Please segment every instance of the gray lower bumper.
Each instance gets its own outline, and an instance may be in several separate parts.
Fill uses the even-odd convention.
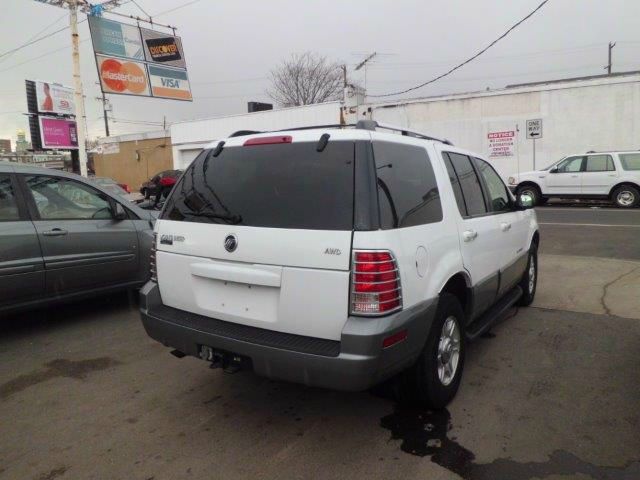
[[[398,373],[415,362],[424,345],[434,317],[437,304],[436,299],[427,301],[397,313],[382,318],[349,317],[343,330],[340,342],[297,336],[233,324],[163,306],[157,285],[149,281],[141,291],[141,311],[142,321],[149,336],[162,343],[192,356],[198,356],[201,345],[250,358],[255,373],[265,377],[332,389],[356,391],[364,390]],[[386,349],[382,348],[383,340],[392,334],[403,330],[407,330],[407,339]]]

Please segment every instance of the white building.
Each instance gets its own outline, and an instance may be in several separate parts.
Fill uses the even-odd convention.
[[[535,140],[535,167],[541,168],[569,154],[602,150],[640,149],[640,71],[609,75],[577,78],[509,86],[503,89],[383,103],[370,103],[348,109],[351,114],[343,115],[347,123],[353,123],[358,119],[372,119],[382,123],[394,124],[452,141],[455,145],[481,153],[491,161],[503,176],[534,168],[534,141],[527,138],[527,120],[542,120],[542,136]],[[275,130],[293,127],[341,123],[341,102],[323,104],[184,122],[172,125],[171,130],[175,168],[185,168],[206,143],[225,137],[237,130]]]

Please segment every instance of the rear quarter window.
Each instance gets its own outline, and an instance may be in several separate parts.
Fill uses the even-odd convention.
[[[210,150],[205,150],[197,157],[176,186],[160,218],[177,221],[239,225],[276,228],[324,230],[353,230],[354,142],[344,141],[330,141],[322,152],[316,151],[317,142],[304,142],[298,143],[224,148],[218,157],[213,157]]]
[[[621,165],[624,170],[633,171],[640,171],[640,153],[630,153],[628,154],[619,154]]]
[[[439,190],[431,163],[425,148],[388,142],[373,141],[373,148],[377,177],[377,184],[380,215],[380,225],[382,229],[400,228],[439,222],[443,219]]]

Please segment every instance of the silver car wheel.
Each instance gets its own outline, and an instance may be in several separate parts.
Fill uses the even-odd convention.
[[[616,197],[616,201],[619,205],[627,207],[633,205],[635,201],[635,196],[633,192],[628,190],[623,190],[618,193]]]
[[[460,357],[460,339],[461,332],[455,317],[449,316],[445,321],[442,330],[438,346],[437,363],[438,378],[444,386],[448,386],[454,380],[458,368]]]

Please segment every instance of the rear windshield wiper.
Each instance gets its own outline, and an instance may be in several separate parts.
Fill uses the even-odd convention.
[[[242,216],[238,215],[230,215],[220,214],[201,212],[180,212],[186,216],[197,217],[215,219],[223,220],[229,224],[238,224],[242,222]]]

